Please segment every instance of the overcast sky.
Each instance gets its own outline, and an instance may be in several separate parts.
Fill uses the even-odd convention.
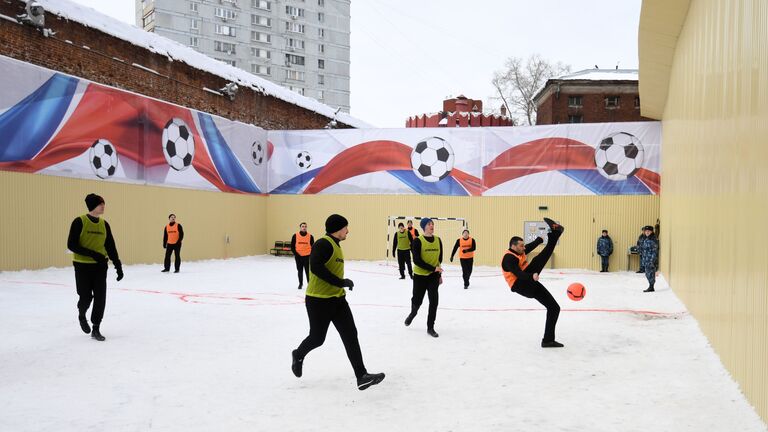
[[[511,56],[524,57],[537,53],[554,62],[559,61],[571,65],[573,71],[590,68],[597,64],[602,68],[638,68],[637,37],[641,0],[479,0],[471,2],[464,0],[352,0],[351,27],[351,114],[378,127],[403,127],[407,116],[440,111],[444,97],[462,94],[470,98],[484,100],[486,112],[498,107],[490,99],[494,94],[490,81],[494,71],[502,69],[506,58]],[[135,25],[134,0],[73,0]]]

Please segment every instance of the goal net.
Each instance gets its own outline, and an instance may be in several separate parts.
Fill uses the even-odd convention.
[[[388,216],[387,223],[386,254],[385,254],[387,265],[390,265],[390,260],[394,258],[395,265],[397,265],[397,258],[392,256],[392,246],[395,234],[398,229],[398,224],[402,223],[407,227],[407,220],[413,221],[413,227],[417,229],[420,236],[424,234],[420,224],[421,219],[428,218],[432,219],[435,224],[435,230],[434,234],[442,239],[443,247],[443,261],[447,262],[456,239],[460,237],[464,229],[468,229],[468,224],[464,218],[448,217],[414,216]]]

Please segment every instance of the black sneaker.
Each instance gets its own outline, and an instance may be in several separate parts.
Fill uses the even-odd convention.
[[[89,334],[91,333],[91,328],[88,323],[87,319],[84,317],[79,317],[79,321],[80,325],[81,328],[84,333]]]
[[[359,390],[365,390],[371,386],[376,385],[383,381],[385,377],[385,373],[370,374],[366,373],[357,379],[357,385]]]
[[[302,375],[303,361],[304,360],[297,357],[297,350],[293,350],[292,353],[292,364],[291,368],[293,373],[296,377],[301,377]]]
[[[167,269],[164,269],[160,272],[168,272],[171,270]]]
[[[541,343],[541,347],[544,348],[561,348],[565,346],[563,344],[556,341],[542,341]]]
[[[413,314],[409,314],[406,318],[404,322],[405,326],[409,326],[412,322],[415,317],[415,315]]]
[[[175,273],[179,273],[181,271],[177,269],[173,272]]]
[[[431,328],[427,330],[427,333],[431,336],[435,338],[438,338],[439,336],[439,334],[432,328]]]
[[[464,289],[468,289],[469,285],[467,284],[468,285],[464,285]]]
[[[300,290],[302,289],[303,285],[301,284],[299,284],[297,289]]]
[[[650,286],[648,288],[643,291],[644,292],[655,292],[655,291],[654,287]]]
[[[645,273],[644,269],[638,269],[640,270],[636,271],[636,273]]]
[[[405,278],[405,276],[403,276],[399,277],[400,280],[404,280]]]
[[[101,334],[99,329],[98,326],[94,326],[92,331],[91,334],[92,338],[98,341],[105,341],[105,337],[102,335]]]
[[[551,219],[544,217],[546,218],[543,218],[544,222],[548,225],[551,231],[563,232],[564,231],[564,227],[558,223]]]

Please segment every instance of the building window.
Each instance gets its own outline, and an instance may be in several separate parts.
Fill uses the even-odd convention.
[[[286,14],[294,18],[303,17],[305,16],[305,10],[302,8],[298,8],[294,6],[285,6]]]
[[[634,99],[634,108],[636,109],[640,109],[640,100],[639,96],[636,96]]]
[[[220,1],[225,2],[233,4],[234,6],[238,6],[237,5],[238,0],[222,0]]]
[[[199,41],[197,37],[190,37],[190,40],[189,45],[192,47],[198,47],[199,45]]]
[[[255,31],[251,31],[251,40],[255,42],[270,43],[271,43],[271,35],[269,34]]]
[[[251,72],[256,74],[265,75],[270,75],[271,69],[269,66],[253,64],[251,64]]]
[[[154,8],[152,11],[143,17],[142,23],[144,28],[146,28],[150,26],[155,20],[155,13]]]
[[[323,7],[325,4],[325,0],[318,0],[318,6],[319,6]]]
[[[318,75],[318,84],[320,85],[324,85],[324,75]]]
[[[286,79],[291,80],[300,81],[304,81],[305,79],[305,72],[301,71],[293,70],[286,70]]]
[[[226,53],[231,55],[236,53],[236,46],[234,43],[230,43],[218,41],[214,41],[214,50],[217,51]]]
[[[190,22],[190,28],[193,30],[198,30],[199,28],[199,21],[196,19],[191,19]]]
[[[579,115],[569,115],[568,118],[568,123],[582,123],[583,121],[583,116]]]
[[[318,90],[318,99],[322,100],[323,98],[324,100],[324,91],[322,90]]]
[[[299,33],[305,33],[305,28],[304,24],[302,24],[294,22],[286,22],[286,31],[290,32]]]
[[[252,0],[252,7],[264,10],[271,10],[271,1],[261,0]]]
[[[259,58],[270,59],[271,55],[270,51],[264,49],[256,48],[251,48],[251,56]]]
[[[236,36],[236,30],[235,28],[231,26],[215,24],[215,33],[219,35],[222,35],[234,37]]]
[[[219,18],[221,18],[225,20],[230,19],[235,19],[237,14],[233,11],[228,9],[222,8],[215,8],[215,16]]]
[[[297,65],[305,65],[305,57],[291,54],[285,54],[285,61],[286,65],[292,64]]]
[[[581,107],[583,106],[582,101],[582,96],[569,96],[568,99],[568,107]]]
[[[618,108],[620,99],[619,96],[609,96],[605,98],[605,105],[607,109],[609,109]]]
[[[325,34],[325,32],[323,28],[319,28],[318,31],[318,37],[320,38],[324,38]]]
[[[198,12],[198,3],[192,2],[190,4],[190,11],[193,12]]]
[[[236,67],[236,61],[234,60],[226,59],[216,58],[214,59],[227,64],[228,64],[234,67]]]
[[[318,67],[319,69],[323,69],[325,68],[325,64],[324,59],[318,59]]]
[[[318,52],[321,53],[325,53],[324,46],[324,44],[319,44],[318,47]]]
[[[323,12],[318,12],[318,21],[320,22],[324,22],[325,20],[325,16]]]
[[[255,25],[267,27],[271,27],[271,18],[266,17],[258,15],[252,15],[252,25]]]
[[[298,51],[296,50],[303,51],[305,48],[305,41],[292,38],[288,38],[287,40],[286,38],[286,49],[290,50],[291,51]]]
[[[305,93],[304,88],[291,86],[288,86],[289,90],[296,92],[302,95]]]

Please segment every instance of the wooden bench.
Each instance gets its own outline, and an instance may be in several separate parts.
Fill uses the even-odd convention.
[[[292,256],[293,254],[290,246],[292,241],[275,241],[274,247],[270,250],[270,254],[276,256]]]

